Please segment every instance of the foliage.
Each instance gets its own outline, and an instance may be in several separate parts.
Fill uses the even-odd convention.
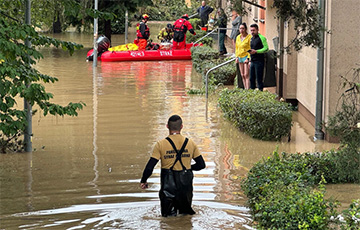
[[[342,145],[346,145],[350,147],[359,149],[360,145],[360,130],[357,126],[360,121],[360,68],[355,68],[350,71],[353,73],[353,77],[350,81],[344,76],[340,76],[343,81],[342,90],[347,89],[341,95],[339,100],[340,108],[337,108],[335,114],[328,117],[329,119],[325,127],[329,134],[336,137],[339,137]]]
[[[224,90],[220,92],[219,105],[227,119],[234,123],[234,125],[252,137],[263,140],[280,140],[281,138],[290,134],[292,123],[292,112],[291,107],[288,103],[276,101],[276,95],[269,92],[265,92],[254,90],[233,89],[235,90],[224,89]]]
[[[26,116],[25,112],[16,108],[16,100],[19,98],[25,99],[32,105],[36,105],[43,111],[44,117],[48,114],[64,116],[63,115],[77,116],[77,110],[82,109],[84,103],[70,103],[64,107],[49,101],[53,98],[53,94],[45,92],[45,87],[40,83],[53,83],[59,79],[41,73],[33,67],[39,59],[43,58],[42,54],[37,50],[38,47],[45,46],[50,46],[61,47],[66,50],[71,54],[77,49],[82,48],[82,46],[71,42],[60,41],[56,39],[41,35],[36,32],[34,28],[28,25],[21,24],[14,20],[7,17],[0,17],[0,100],[0,115],[1,151],[4,152],[8,147],[12,148],[17,137],[22,133],[26,126]],[[31,48],[24,44],[26,39],[31,42]]]
[[[190,32],[187,33],[186,40],[187,43],[190,43],[198,41],[199,39],[206,35],[206,31],[200,30],[195,30],[196,34],[197,35],[195,35],[190,34]],[[205,46],[212,47],[213,43],[213,38],[209,36],[201,40],[199,43],[201,43]],[[197,19],[191,19],[189,20],[198,21],[198,19]],[[192,24],[194,28],[195,28],[195,25]]]
[[[185,5],[185,0],[152,0],[152,5],[148,6],[143,9],[143,12],[149,14],[151,20],[160,21],[174,21],[181,17],[184,14],[192,15],[192,9],[188,8],[186,4]]]
[[[244,10],[242,0],[230,0],[232,7],[231,5],[231,9],[236,11],[239,15],[246,15],[247,13],[245,9]]]
[[[295,50],[300,50],[304,46],[319,47],[321,41],[320,36],[321,31],[326,30],[322,26],[319,20],[320,14],[317,1],[311,0],[310,1],[304,0],[274,0],[272,7],[276,7],[276,17],[281,18],[285,21],[290,21],[290,20],[294,22],[294,29],[296,32],[296,34],[286,49],[289,51],[291,46],[294,46]]]
[[[344,221],[342,221],[340,225],[342,230],[356,230],[360,229],[360,200],[354,200],[350,205],[350,207],[342,212],[342,215],[344,219]]]
[[[249,200],[248,202],[252,212],[254,219],[258,224],[259,229],[329,229],[329,225],[333,222],[331,217],[336,215],[335,209],[337,204],[324,198],[325,189],[322,184],[324,182],[322,170],[317,167],[313,160],[316,162],[323,161],[331,164],[323,154],[290,154],[282,153],[282,157],[274,150],[273,156],[256,163],[242,182],[242,187]]]
[[[219,54],[217,50],[206,46],[198,46],[200,47],[195,47],[191,49],[192,55],[193,65],[197,72],[200,72],[203,76],[205,82],[205,76],[208,70],[228,60],[229,59],[223,59],[219,58]],[[229,64],[216,69],[209,73],[209,79],[214,79],[214,84],[233,84],[236,73],[236,65]]]
[[[343,81],[342,90],[347,89],[340,97],[338,107],[333,115],[328,117],[328,121],[325,125],[326,130],[331,136],[340,137],[341,149],[338,153],[333,155],[334,160],[337,165],[335,173],[340,181],[360,181],[360,129],[358,125],[360,122],[360,68],[354,68],[346,75],[352,74],[352,76],[340,76]]]

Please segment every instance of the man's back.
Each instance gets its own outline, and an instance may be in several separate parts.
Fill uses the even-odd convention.
[[[176,158],[176,153],[168,140],[164,139],[157,142],[154,148],[153,153],[151,157],[156,159],[161,160],[161,168],[166,169],[170,169],[174,162]],[[187,144],[185,148],[181,158],[182,162],[187,169],[191,169],[191,160],[196,157],[200,156],[200,152],[198,148],[194,142],[190,139]],[[177,150],[180,150],[186,138],[180,134],[175,135],[169,135],[169,138],[173,141],[175,145]],[[182,170],[182,167],[179,161],[174,165],[174,170]]]

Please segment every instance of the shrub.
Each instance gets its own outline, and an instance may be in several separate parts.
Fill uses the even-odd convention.
[[[205,77],[207,71],[216,66],[228,60],[229,59],[220,59],[219,56],[218,51],[214,49],[209,47],[195,47],[191,49],[192,53],[193,65],[197,72],[201,73]],[[229,64],[216,69],[209,74],[209,79],[213,79],[213,84],[222,84],[229,85],[234,83],[234,79],[236,75],[236,66],[234,61],[234,64]],[[205,82],[205,78],[203,79]]]
[[[206,31],[199,30],[195,30],[196,33],[196,35],[193,35],[189,33],[191,32],[187,32],[186,41],[188,43],[195,42],[201,38],[206,35]],[[201,40],[200,43],[201,43],[205,46],[212,47],[213,43],[213,38],[209,36]],[[195,29],[195,27],[193,28]]]
[[[324,198],[325,187],[321,184],[325,181],[322,176],[326,165],[331,164],[326,157],[326,154],[290,154],[282,153],[282,157],[275,150],[273,156],[255,164],[248,174],[246,179],[242,181],[242,187],[245,193],[249,197],[248,203],[251,209],[254,219],[258,224],[259,229],[327,229],[331,222],[331,216],[336,216],[335,208],[337,204]]]
[[[326,180],[330,183],[360,183],[360,152],[353,148],[347,147],[343,147],[337,151],[333,151],[328,154],[328,157],[334,164],[331,171],[326,174]]]
[[[348,72],[348,75],[352,74],[352,76],[341,76],[343,83],[341,89],[344,91],[339,98],[339,104],[337,109],[333,115],[328,117],[328,121],[325,127],[327,132],[332,136],[339,137],[341,145],[341,150],[331,156],[336,164],[335,170],[332,174],[335,181],[346,182],[360,182],[360,128],[357,127],[360,122],[360,68],[355,68]]]
[[[253,90],[234,89],[234,90],[225,89],[220,92],[219,105],[227,119],[234,123],[234,125],[252,137],[263,140],[280,140],[282,137],[290,134],[292,123],[292,113],[291,106],[287,103],[277,101],[275,95],[269,92],[265,92]]]
[[[350,205],[350,207],[342,212],[342,217],[343,215],[344,220],[342,221],[340,226],[342,230],[356,230],[360,229],[360,200],[356,200],[358,201],[353,201]]]

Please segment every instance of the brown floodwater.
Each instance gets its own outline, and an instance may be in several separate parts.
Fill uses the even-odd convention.
[[[295,112],[291,142],[267,142],[255,140],[240,132],[223,118],[214,98],[211,99],[207,110],[205,96],[186,94],[187,89],[201,87],[201,78],[192,67],[192,61],[121,62],[113,63],[100,62],[94,71],[91,63],[84,60],[92,42],[92,35],[65,33],[55,37],[84,44],[85,48],[70,56],[64,51],[51,48],[42,49],[45,58],[36,65],[37,70],[60,79],[54,84],[46,84],[47,91],[55,94],[53,102],[64,105],[70,102],[83,101],[87,105],[76,117],[44,116],[37,112],[33,118],[33,152],[18,154],[0,154],[0,229],[181,229],[252,229],[249,211],[246,207],[246,199],[240,188],[239,178],[243,177],[252,165],[263,157],[269,156],[277,148],[281,151],[292,152],[321,151],[338,147],[324,141],[313,142],[314,130],[304,118]],[[206,169],[195,173],[193,205],[197,215],[168,218],[161,218],[158,195],[159,185],[159,164],[149,180],[150,186],[148,190],[140,190],[139,181],[155,142],[167,136],[166,121],[171,114],[178,114],[183,117],[184,125],[183,134],[193,139],[199,146],[207,165]],[[328,191],[334,197],[347,204],[353,199],[360,198],[360,185],[338,185],[329,187]],[[114,35],[112,39],[113,45],[123,44],[124,39],[123,35]],[[129,40],[133,39],[133,34],[129,34]],[[160,25],[153,26],[158,29]]]

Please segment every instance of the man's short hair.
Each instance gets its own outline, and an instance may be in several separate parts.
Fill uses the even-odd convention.
[[[168,120],[168,126],[169,130],[173,131],[177,131],[181,130],[182,122],[182,120],[180,116],[176,115],[172,115]]]
[[[251,24],[250,27],[253,27],[257,29],[258,30],[259,29],[257,24]]]

